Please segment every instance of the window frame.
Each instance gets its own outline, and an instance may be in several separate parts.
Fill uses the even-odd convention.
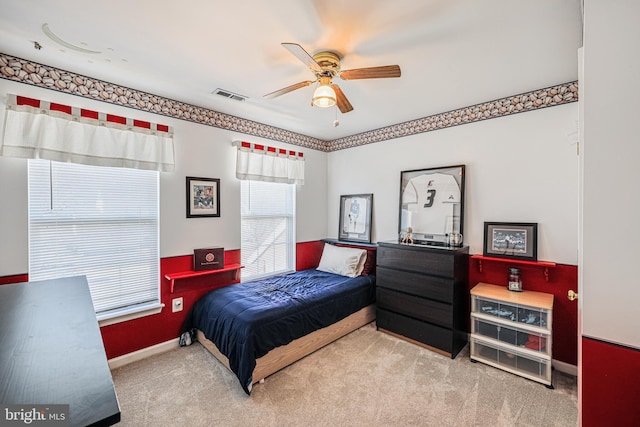
[[[45,280],[49,278],[79,275],[86,275],[92,292],[92,298],[96,300],[98,294],[111,293],[115,291],[118,295],[110,299],[111,303],[101,310],[96,309],[96,316],[101,326],[117,323],[153,314],[159,313],[163,308],[161,291],[159,246],[160,240],[160,186],[159,171],[101,167],[36,159],[28,159],[28,166],[28,225],[29,229],[28,240],[29,272],[29,280]],[[91,267],[83,269],[81,258],[75,259],[70,253],[73,247],[81,254],[88,254],[86,238],[82,241],[82,234],[78,235],[78,246],[71,243],[68,247],[61,249],[60,258],[69,261],[69,270],[47,267],[46,254],[41,268],[36,263],[37,251],[46,251],[46,243],[37,243],[37,234],[42,227],[49,227],[43,233],[55,238],[57,233],[63,234],[72,229],[105,225],[105,230],[109,230],[108,223],[112,228],[115,220],[118,228],[125,224],[127,234],[138,224],[143,225],[145,229],[141,250],[147,257],[142,259],[142,264],[152,262],[146,273],[144,268],[135,270],[135,274],[142,270],[142,279],[126,286],[126,267],[132,263],[117,261],[113,262],[106,267],[117,269],[125,268],[125,272],[117,282],[109,279],[92,279]],[[119,207],[114,210],[104,209],[104,214],[95,209],[96,214],[78,213],[74,212],[73,204],[65,205],[61,202],[57,209],[51,209],[50,216],[35,200],[39,197],[39,204],[47,201],[46,190],[38,196],[34,186],[45,185],[49,188],[49,202],[53,208],[56,202],[55,197],[58,192],[73,191],[70,182],[84,175],[98,173],[90,171],[100,167],[100,174],[106,173],[109,177],[121,170],[126,170],[128,174],[121,177],[137,185],[143,180],[147,180],[148,190],[156,192],[147,197],[145,208],[138,216],[131,215],[127,210]],[[105,246],[107,254],[115,255],[122,250],[120,245],[126,243],[116,239]],[[81,203],[81,198],[72,193],[65,203]],[[131,289],[142,295],[138,300],[127,300],[131,295]],[[49,177],[43,179],[42,168],[49,164]],[[123,296],[124,306],[118,307],[112,302]],[[63,174],[68,174],[66,181],[58,182]],[[123,193],[116,193],[116,198],[126,197]],[[135,192],[129,191],[128,196],[133,197]],[[150,213],[146,209],[153,207]],[[38,273],[33,271],[42,268]],[[134,257],[136,263],[141,262]],[[104,285],[110,281],[112,285]],[[59,174],[54,176],[56,169]],[[137,170],[141,175],[135,175]],[[120,216],[113,216],[113,212]]]

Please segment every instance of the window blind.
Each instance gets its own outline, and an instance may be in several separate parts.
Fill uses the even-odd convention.
[[[160,306],[159,281],[159,233],[158,172],[145,170],[91,166],[42,160],[29,160],[29,278],[33,281],[81,275],[86,275],[97,316],[101,320],[145,310]]]
[[[241,184],[241,257],[244,268],[241,273],[243,281],[250,280],[295,270],[295,184],[286,184],[244,180]]]

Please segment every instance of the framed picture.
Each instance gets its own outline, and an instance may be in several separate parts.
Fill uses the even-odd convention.
[[[537,223],[518,223],[496,222],[484,222],[484,248],[483,255],[486,256],[537,261]]]
[[[207,217],[220,217],[220,179],[208,178],[186,177],[186,218]]]
[[[465,165],[459,165],[416,170],[402,171],[400,178],[399,241],[409,240],[416,244],[422,244],[444,246],[452,243],[456,246],[462,246],[464,212]]]
[[[356,195],[342,195],[340,201],[339,234],[339,240],[347,241],[371,243],[371,234],[372,204],[373,194],[360,194]]]

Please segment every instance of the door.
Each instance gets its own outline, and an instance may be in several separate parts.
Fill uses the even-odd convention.
[[[637,104],[631,94],[640,95],[640,82],[637,77],[640,66],[640,52],[637,48],[640,32],[637,22],[640,15],[640,2],[628,1],[604,2],[593,0],[584,0],[584,22],[583,59],[579,77],[580,121],[582,130],[580,151],[579,282],[580,337],[578,367],[579,371],[579,401],[580,419],[583,426],[613,425],[618,426],[637,425],[640,418],[640,396],[637,385],[640,380],[640,312],[637,307],[640,296],[638,281],[638,242],[640,238],[640,199],[637,188],[640,181]]]

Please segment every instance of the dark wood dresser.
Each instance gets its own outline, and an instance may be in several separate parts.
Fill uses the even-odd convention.
[[[468,247],[455,248],[419,245],[406,245],[393,242],[379,242],[377,254],[377,271],[376,275],[377,325],[378,329],[454,358],[468,342],[467,326],[468,320]]]
[[[79,276],[74,277],[0,286],[0,406],[16,405],[26,412],[37,412],[39,417],[44,417],[46,425],[91,426],[109,426],[119,422],[121,418],[120,410],[86,278]],[[62,418],[48,409],[54,405],[68,405],[68,413]],[[6,412],[19,409],[5,409],[0,416],[0,425],[27,424],[22,422],[3,424]],[[66,423],[53,423],[54,419],[59,421],[63,419]],[[44,424],[35,421],[34,426]]]

